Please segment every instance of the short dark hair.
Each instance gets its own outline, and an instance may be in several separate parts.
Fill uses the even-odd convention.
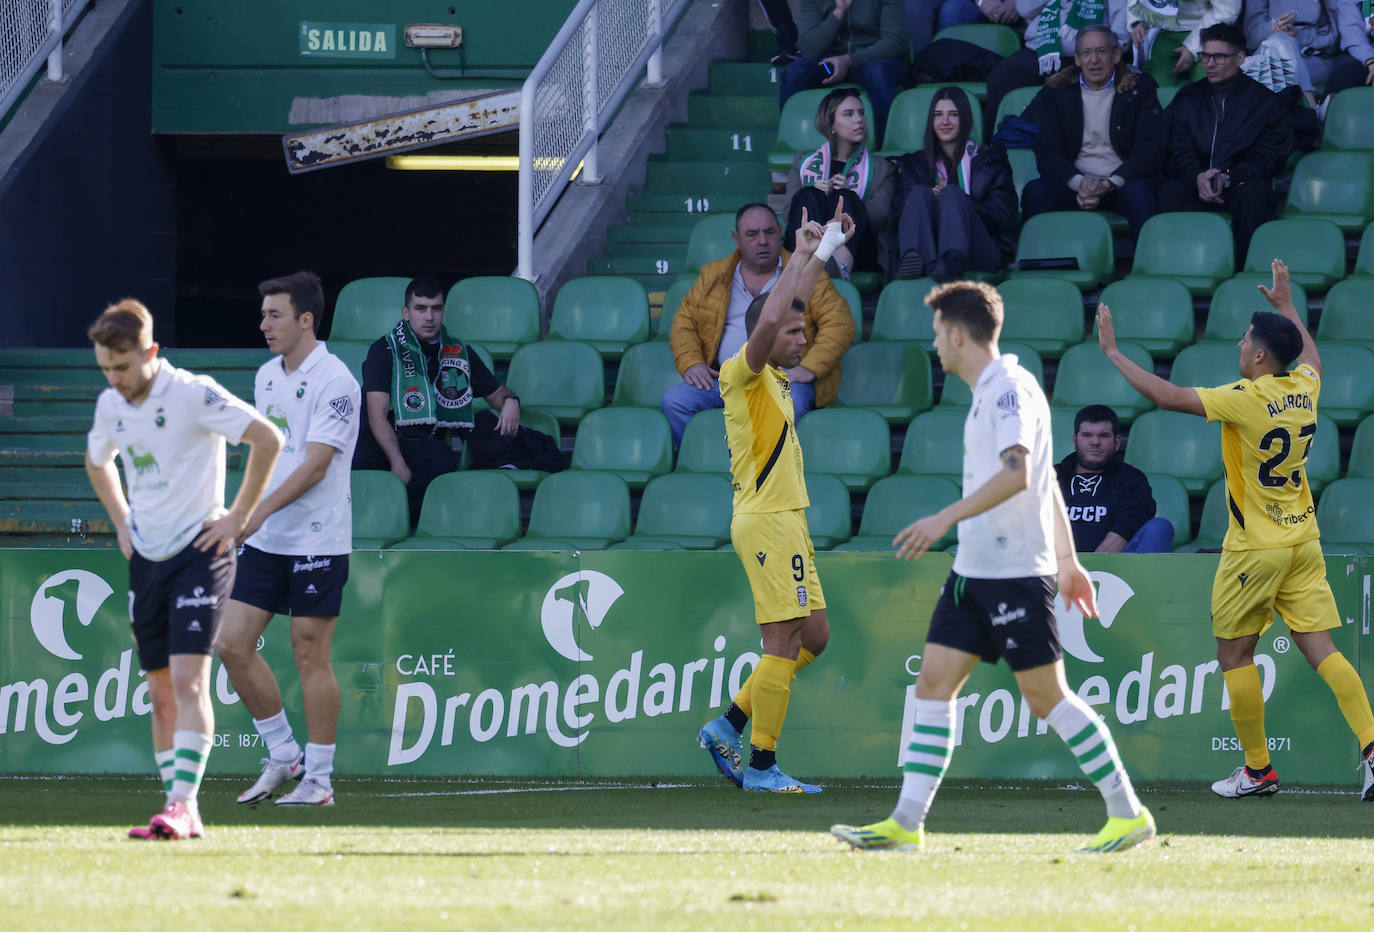
[[[1238,26],[1232,23],[1216,23],[1201,30],[1199,37],[1201,43],[1204,44],[1209,41],[1218,41],[1228,43],[1235,51],[1243,51],[1246,47],[1244,31]]]
[[[404,304],[408,305],[413,297],[418,296],[428,298],[438,297],[442,298],[446,295],[438,280],[430,276],[420,276],[410,281],[406,288],[404,296]]]
[[[751,337],[755,329],[764,307],[768,296],[772,292],[766,291],[754,298],[746,311],[745,319],[746,333],[747,337]],[[800,298],[794,297],[792,303],[792,310],[800,313],[804,313],[806,305]]]
[[[761,202],[750,202],[740,207],[736,212],[734,228],[737,233],[739,230],[743,215],[752,209],[761,209],[767,211],[772,218],[776,221],[777,216],[773,209],[766,204]]]
[[[1120,435],[1120,422],[1118,414],[1110,406],[1099,404],[1094,404],[1083,407],[1076,413],[1074,421],[1074,433],[1076,434],[1084,423],[1110,422],[1113,435]]]
[[[1301,334],[1294,323],[1278,313],[1259,311],[1253,314],[1251,321],[1252,339],[1260,344],[1279,365],[1278,372],[1286,371],[1294,360],[1301,354],[1303,345]]]
[[[303,270],[292,274],[269,279],[260,283],[258,287],[260,296],[265,297],[272,295],[285,293],[289,296],[296,319],[307,312],[312,314],[312,330],[317,330],[324,307],[324,298],[321,280],[317,274]]]
[[[926,305],[939,312],[946,324],[958,324],[978,343],[989,345],[995,341],[1001,329],[1004,317],[1003,301],[999,293],[987,283],[961,280],[942,285],[930,292],[924,299]]]
[[[152,345],[153,319],[145,305],[133,298],[126,298],[107,307],[88,330],[88,336],[92,343],[116,352],[143,349]]]

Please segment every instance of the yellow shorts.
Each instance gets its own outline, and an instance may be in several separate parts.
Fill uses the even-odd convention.
[[[825,608],[825,600],[816,570],[814,550],[803,510],[763,514],[735,514],[731,524],[731,540],[748,576],[754,600],[757,623],[763,624],[805,617],[814,611]]]
[[[1326,569],[1319,538],[1295,546],[1271,549],[1223,551],[1212,589],[1212,624],[1215,637],[1230,639],[1262,634],[1269,628],[1276,610],[1291,630],[1300,633],[1333,629],[1340,625],[1340,618],[1326,575]]]

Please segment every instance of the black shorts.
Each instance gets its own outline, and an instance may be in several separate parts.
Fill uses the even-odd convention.
[[[1053,611],[1057,582],[1053,576],[1001,579],[978,579],[962,577],[951,571],[932,615],[927,641],[974,654],[990,664],[1004,656],[1013,672],[1049,664],[1062,658],[1062,650]]]
[[[131,622],[141,664],[145,671],[167,668],[170,654],[208,654],[235,577],[235,555],[232,549],[221,555],[200,551],[190,545],[165,561],[151,561],[135,553],[130,561]]]
[[[239,551],[238,575],[230,598],[275,614],[296,617],[335,617],[339,614],[344,589],[349,573],[349,556],[297,556],[268,553],[244,544]]]

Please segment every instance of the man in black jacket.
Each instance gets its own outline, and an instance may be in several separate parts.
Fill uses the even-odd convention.
[[[1170,521],[1155,516],[1156,506],[1148,480],[1143,472],[1123,462],[1119,454],[1121,442],[1118,414],[1107,405],[1089,405],[1075,415],[1074,452],[1055,465],[1055,469],[1066,506],[1077,550],[1081,552],[1170,553],[1174,530]]]
[[[1276,202],[1271,180],[1284,165],[1293,147],[1292,129],[1281,99],[1239,70],[1245,56],[1243,32],[1233,24],[1217,24],[1202,30],[1202,61],[1207,78],[1182,87],[1166,112],[1169,121],[1168,176],[1159,189],[1158,204],[1161,211],[1201,210],[1230,211],[1235,244],[1235,265],[1241,268],[1254,230],[1275,216]]]
[[[1086,210],[1112,210],[1126,215],[1134,238],[1146,220],[1156,212],[1156,190],[1162,165],[1161,113],[1155,80],[1146,75],[1134,73],[1120,63],[1122,54],[1117,37],[1107,25],[1085,26],[1076,37],[1075,66],[1052,75],[1038,98],[1039,127],[1035,149],[1039,177],[1027,183],[1021,196],[1024,217],[1051,211]]]

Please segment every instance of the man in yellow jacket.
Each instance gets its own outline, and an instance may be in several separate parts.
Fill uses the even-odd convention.
[[[772,209],[761,203],[750,203],[739,209],[732,237],[737,247],[733,254],[705,265],[675,314],[669,341],[676,365],[684,380],[665,391],[661,405],[672,429],[674,448],[679,445],[687,422],[697,411],[723,407],[719,389],[719,362],[734,355],[746,340],[745,313],[752,300],[775,286],[787,259],[781,248],[781,227]],[[855,339],[854,321],[847,301],[839,294],[824,271],[805,306],[804,331],[807,347],[799,365],[787,370],[796,421],[813,408],[829,405],[836,397],[841,376],[840,359]]]

